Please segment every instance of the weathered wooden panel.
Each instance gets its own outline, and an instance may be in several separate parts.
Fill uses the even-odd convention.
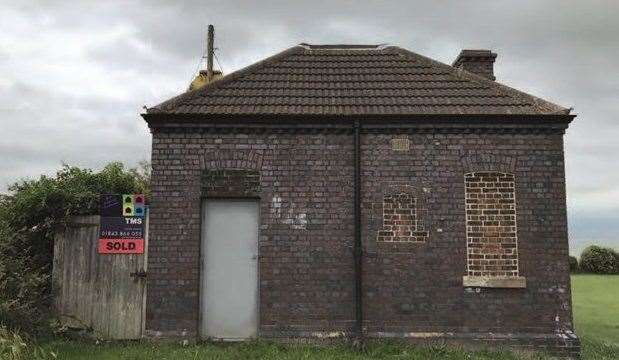
[[[97,254],[97,245],[99,226],[99,216],[81,216],[75,218],[67,228],[57,234],[55,240],[53,278],[56,293],[55,298],[55,305],[62,321],[69,326],[92,328],[97,336],[108,339],[136,339],[141,337],[143,327],[146,280],[130,276],[130,274],[146,268],[146,248],[144,254]],[[146,230],[145,242],[147,243],[148,231]],[[145,225],[148,230],[148,217]]]

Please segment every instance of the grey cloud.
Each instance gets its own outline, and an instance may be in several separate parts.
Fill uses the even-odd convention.
[[[4,131],[0,137],[0,168],[0,184],[4,187],[20,178],[36,176],[41,173],[50,174],[54,172],[64,163],[99,168],[109,161],[121,160],[131,165],[148,158],[150,148],[148,131],[145,125],[136,114],[135,106],[128,103],[111,103],[95,98],[72,98],[56,94],[46,89],[37,89],[18,83],[10,87],[7,92],[20,99],[25,98],[30,100],[26,104],[10,108],[0,109],[0,117]]]

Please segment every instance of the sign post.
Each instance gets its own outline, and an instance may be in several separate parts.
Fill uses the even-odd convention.
[[[143,194],[103,194],[100,199],[100,227],[98,245],[98,254],[144,254],[145,198]]]

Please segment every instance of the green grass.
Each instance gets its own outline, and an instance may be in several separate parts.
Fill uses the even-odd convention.
[[[182,347],[174,344],[149,343],[145,342],[133,343],[95,345],[77,342],[54,342],[45,347],[58,353],[58,359],[117,360],[140,360],[153,359],[168,360],[213,359],[229,360],[234,359],[315,359],[319,360],[326,359],[358,360],[367,359],[426,359],[430,360],[435,359],[455,360],[466,359],[503,359],[507,360],[526,359],[547,359],[543,356],[535,354],[517,354],[506,351],[489,350],[467,351],[445,346],[415,347],[395,342],[379,342],[371,343],[363,350],[356,350],[345,344],[322,346],[296,345],[282,345],[266,342],[259,342],[235,344],[202,344]]]
[[[59,359],[75,360],[79,359],[94,360],[142,360],[151,359],[170,360],[217,359],[225,360],[238,359],[314,359],[318,360],[331,359],[353,360],[370,359],[469,359],[473,360],[496,359],[545,359],[542,354],[534,354],[513,353],[505,351],[467,351],[447,346],[416,347],[396,342],[374,342],[369,344],[365,350],[360,351],[343,344],[326,346],[292,345],[279,345],[262,341],[248,343],[226,344],[208,343],[183,347],[173,343],[132,342],[95,344],[91,342],[65,341],[55,341],[44,344],[44,349],[55,351]],[[581,338],[583,345],[583,360],[619,359],[619,276],[579,275],[572,276],[573,303],[576,332]]]
[[[619,275],[601,275],[579,274],[572,276],[572,294],[574,314],[575,329],[577,334],[583,338],[590,340],[595,340],[608,343],[612,345],[619,346]]]

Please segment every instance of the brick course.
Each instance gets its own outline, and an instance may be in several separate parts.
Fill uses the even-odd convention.
[[[468,275],[473,276],[518,276],[518,259],[516,227],[515,180],[513,174],[494,172],[477,172],[465,174],[465,191]]]
[[[377,241],[392,242],[423,242],[428,235],[428,231],[418,231],[417,208],[417,200],[412,194],[402,193],[384,195],[382,206],[383,210],[382,214],[383,226],[378,232]]]
[[[364,131],[361,138],[363,268],[365,329],[370,336],[452,332],[457,334],[480,333],[555,334],[572,331],[566,223],[562,132],[558,130],[507,132],[481,130],[476,132],[412,130]],[[199,313],[200,203],[204,196],[251,196],[260,198],[259,272],[260,335],[266,337],[308,336],[320,332],[349,331],[354,324],[353,223],[353,139],[350,131],[331,129],[312,131],[278,130],[244,130],[228,131],[204,128],[153,128],[151,221],[149,251],[149,275],[146,326],[149,334],[198,336]],[[471,271],[467,263],[467,220],[465,175],[487,171],[513,174],[513,192],[516,197],[518,274],[527,278],[526,289],[464,288],[461,279]],[[409,139],[408,149],[391,145],[394,137]],[[387,220],[382,214],[390,205],[401,217]],[[391,225],[389,236],[381,239],[380,230]]]

